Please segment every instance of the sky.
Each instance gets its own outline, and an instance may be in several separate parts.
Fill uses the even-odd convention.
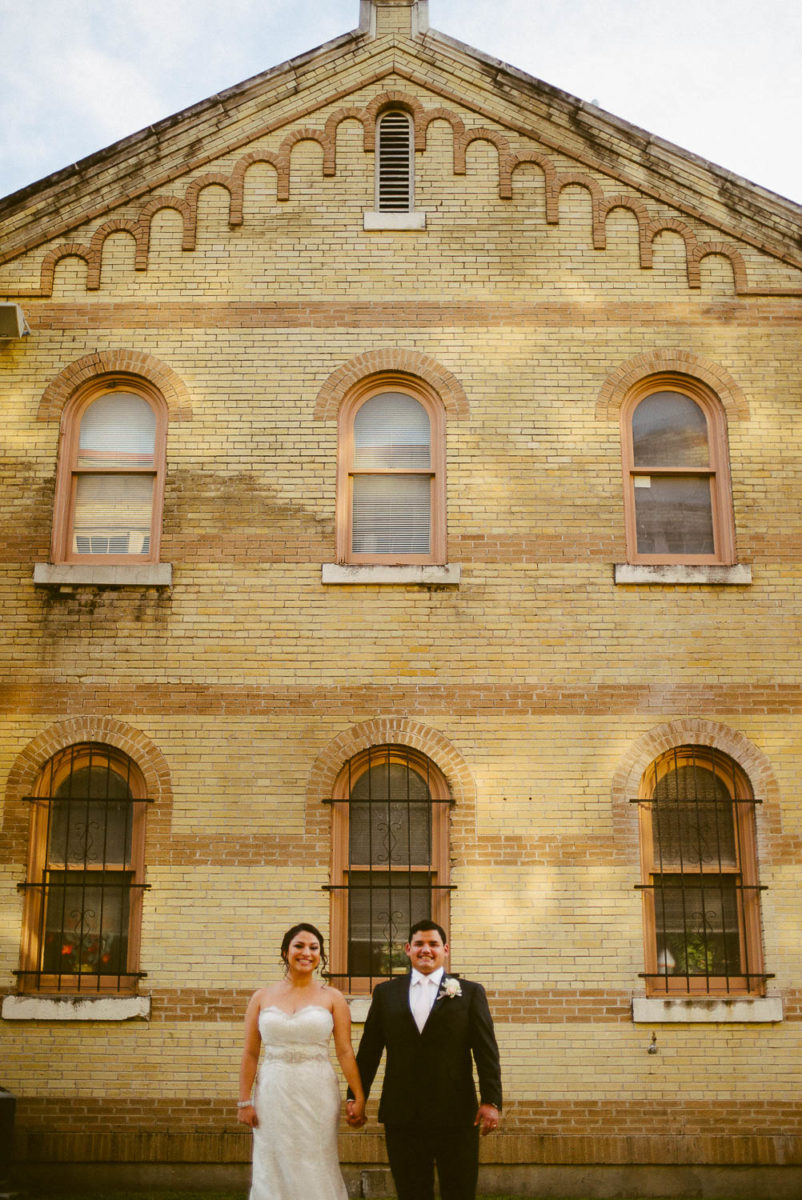
[[[799,65],[802,49],[802,4],[795,0],[539,0],[429,0],[429,25],[783,196],[802,203],[802,88]],[[7,195],[124,137],[358,26],[359,0],[25,0],[0,0],[0,196]]]

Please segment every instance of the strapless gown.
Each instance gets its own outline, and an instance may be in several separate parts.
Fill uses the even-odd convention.
[[[325,1007],[310,1005],[290,1014],[273,1006],[261,1009],[258,1022],[263,1048],[254,1094],[258,1125],[253,1132],[253,1164],[250,1200],[348,1200],[338,1160],[337,1133],[340,1111],[340,1090],[327,1048],[333,1031],[333,1016]]]

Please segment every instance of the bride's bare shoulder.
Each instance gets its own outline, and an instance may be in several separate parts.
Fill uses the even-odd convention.
[[[322,989],[322,994],[327,997],[327,1006],[333,1010],[344,1005],[347,1007],[347,1002],[342,992],[336,988],[329,986]]]
[[[252,995],[250,1000],[250,1004],[261,1008],[272,1002],[277,993],[277,984],[271,984],[256,990]]]

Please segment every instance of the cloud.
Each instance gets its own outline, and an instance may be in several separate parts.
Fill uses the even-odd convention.
[[[579,98],[594,101],[617,116],[775,190],[802,200],[802,157],[788,153],[787,131],[802,125],[802,91],[798,84],[798,49],[802,41],[802,7],[794,0],[673,0],[581,0],[555,5],[542,0],[429,0],[431,25]],[[0,0],[3,54],[0,58],[0,195],[21,186],[224,89],[354,28],[359,18],[359,0],[59,0]]]

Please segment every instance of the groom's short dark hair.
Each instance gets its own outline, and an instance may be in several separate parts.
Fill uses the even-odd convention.
[[[443,928],[437,923],[430,919],[424,919],[418,921],[411,926],[408,939],[408,944],[411,944],[413,938],[416,933],[433,930],[437,931],[441,938],[444,945],[447,945],[447,936]]]

